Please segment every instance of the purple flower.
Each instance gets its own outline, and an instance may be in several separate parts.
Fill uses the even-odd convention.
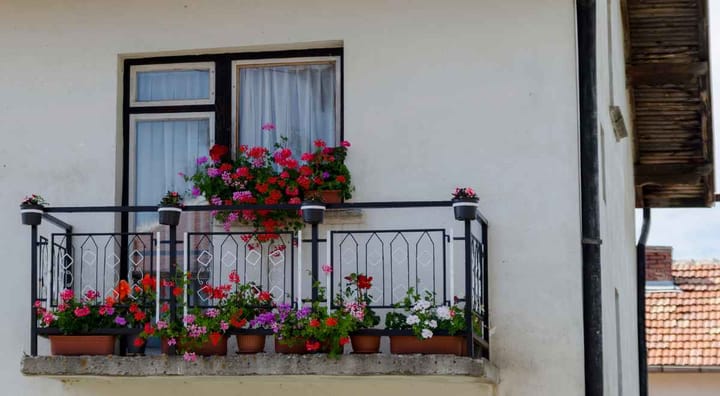
[[[265,312],[258,315],[249,322],[250,326],[254,328],[270,326],[271,327],[276,324],[275,317],[274,313],[270,312]]]
[[[120,316],[118,316],[114,319],[114,323],[120,326],[125,326],[127,323],[126,319]]]
[[[196,159],[196,161],[197,165],[201,165],[207,162],[208,160],[209,159],[205,156],[203,156]]]
[[[207,169],[207,173],[209,177],[213,178],[218,176],[222,173],[219,169],[211,167]]]
[[[309,306],[303,306],[296,314],[296,318],[299,320],[306,318],[311,312],[311,307]]]
[[[176,345],[176,339],[174,338],[170,338],[169,340],[168,338],[167,345],[170,346]]]
[[[210,199],[210,203],[214,205],[222,205],[223,203],[222,199],[216,196],[214,196]]]
[[[213,318],[217,317],[219,313],[218,309],[212,308],[210,308],[206,310],[205,315],[206,317]]]
[[[195,319],[195,316],[191,314],[188,314],[183,317],[183,323],[187,324],[191,324],[194,323]]]
[[[325,180],[327,180],[330,176],[330,174],[326,171],[325,170],[322,174],[322,178]]]
[[[191,194],[195,197],[199,196],[201,194],[201,190],[196,186],[193,186],[191,190]]]

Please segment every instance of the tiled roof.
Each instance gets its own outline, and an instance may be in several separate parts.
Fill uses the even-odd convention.
[[[649,366],[720,366],[720,262],[714,261],[706,262],[674,262],[672,268],[672,272],[677,291],[657,292],[646,293],[646,327]]]

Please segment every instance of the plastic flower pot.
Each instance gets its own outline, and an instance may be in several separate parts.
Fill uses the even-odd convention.
[[[22,224],[27,225],[39,225],[42,220],[43,211],[44,207],[40,205],[21,205],[21,216]]]
[[[342,199],[343,199],[341,190],[313,190],[307,192],[306,196],[314,197],[318,197],[320,201],[326,204],[335,204],[342,203]]]
[[[131,356],[136,355],[144,355],[147,343],[143,340],[142,346],[135,346],[135,339],[141,339],[138,334],[131,334],[127,336],[127,345],[126,350],[127,354]]]
[[[460,199],[453,199],[452,204],[454,212],[455,219],[460,221],[473,220],[476,218],[476,214],[478,206],[478,198],[462,198]]]
[[[301,206],[301,210],[303,219],[305,223],[313,224],[317,224],[322,223],[324,218],[324,214],[326,207],[324,203],[317,201],[304,201]]]
[[[467,356],[467,345],[465,336],[442,336],[436,335],[428,339],[420,339],[415,336],[390,336],[390,349],[392,354],[452,354],[462,356]]]
[[[266,336],[261,334],[240,334],[236,336],[238,349],[238,353],[243,354],[250,354],[263,352],[265,348]]]
[[[109,335],[49,335],[51,355],[75,356],[80,355],[109,355],[113,354],[115,345],[115,336]]]
[[[158,210],[159,219],[159,223],[163,225],[176,226],[179,224],[180,218],[182,211],[182,209],[178,207],[159,207]]]
[[[362,354],[379,353],[380,343],[381,337],[376,335],[361,335],[350,335],[353,353]]]

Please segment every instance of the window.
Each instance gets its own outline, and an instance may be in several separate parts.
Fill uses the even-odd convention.
[[[186,192],[190,187],[178,173],[192,174],[197,170],[196,158],[205,155],[214,143],[231,146],[260,145],[270,148],[284,136],[295,153],[310,151],[314,140],[321,138],[333,146],[342,140],[342,48],[312,50],[131,59],[125,61],[124,98],[123,205],[156,205],[167,190]],[[139,214],[131,220],[124,216],[122,230],[148,231],[155,228],[157,217],[154,213]],[[199,223],[209,223],[209,218],[199,219],[194,212],[183,217],[183,222],[192,221],[196,230],[204,228]],[[271,123],[274,129],[262,128]]]

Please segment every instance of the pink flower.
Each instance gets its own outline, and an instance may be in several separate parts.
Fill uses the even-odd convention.
[[[74,310],[74,315],[77,317],[82,317],[86,316],[90,314],[90,308],[86,306],[82,306],[84,307],[79,307]]]
[[[294,197],[289,200],[289,204],[301,204],[302,202],[300,198],[298,197]]]
[[[272,131],[276,129],[276,128],[275,124],[271,122],[266,122],[268,123],[264,123],[261,127],[261,130],[266,131]]]
[[[218,316],[219,312],[217,309],[213,308],[208,308],[205,313],[205,316],[210,318],[214,318]]]
[[[176,345],[176,339],[174,338],[170,338],[169,340],[168,338],[167,345],[170,346]]]
[[[324,273],[328,274],[332,273],[332,266],[326,264],[322,266],[322,269]]]
[[[341,144],[341,146],[346,147],[350,147],[351,145],[349,141],[342,141]]]
[[[64,290],[60,292],[60,296],[63,301],[68,301],[73,299],[74,295],[73,291],[70,289],[64,289]]]
[[[42,308],[42,301],[38,300],[36,302],[35,300],[34,307],[37,308]]]
[[[196,354],[193,352],[185,352],[184,356],[183,354],[183,359],[188,362],[195,362],[196,360]]]
[[[220,329],[223,331],[227,331],[229,328],[229,324],[226,322],[221,320],[220,325]]]
[[[222,199],[216,196],[214,196],[210,199],[210,203],[213,205],[215,205],[219,206],[223,204],[223,203]]]
[[[157,329],[160,330],[164,329],[168,327],[167,322],[160,320],[158,320],[156,324]],[[174,339],[172,339],[173,341],[174,343]]]
[[[48,311],[44,313],[42,317],[42,322],[47,326],[51,325],[56,319],[55,315],[54,315],[50,312]]]
[[[188,314],[183,317],[183,323],[187,324],[191,324],[194,323],[195,319],[195,316],[191,314]]]

